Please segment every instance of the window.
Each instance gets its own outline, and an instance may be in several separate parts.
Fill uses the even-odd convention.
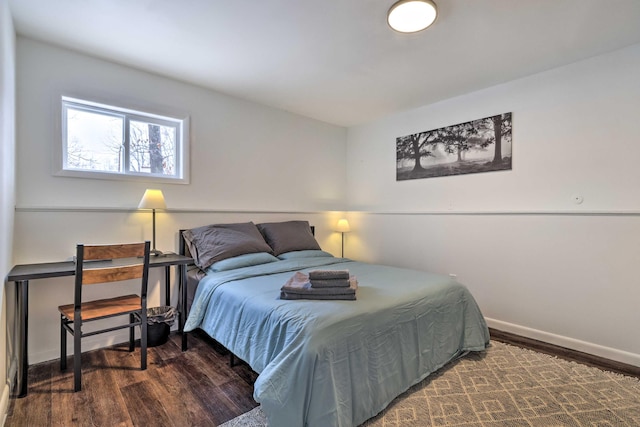
[[[58,169],[58,175],[98,178],[168,180],[187,183],[187,164],[186,160],[188,119],[173,118],[66,97],[62,97],[62,142],[61,165]]]

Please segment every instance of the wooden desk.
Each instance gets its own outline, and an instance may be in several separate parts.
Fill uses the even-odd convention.
[[[17,320],[19,332],[17,374],[17,397],[27,396],[28,376],[28,302],[29,280],[70,276],[75,276],[75,263],[72,261],[15,265],[7,276],[7,280],[15,282],[17,293]],[[179,283],[180,295],[178,304],[179,314],[179,330],[182,334],[182,351],[186,350],[187,344],[187,334],[183,333],[183,328],[186,320],[184,307],[186,307],[186,266],[193,263],[193,259],[186,256],[174,254],[165,254],[150,257],[150,268],[165,267],[165,305],[170,306],[170,266],[177,266],[179,271]]]

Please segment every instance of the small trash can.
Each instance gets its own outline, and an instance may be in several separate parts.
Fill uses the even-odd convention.
[[[166,343],[169,337],[170,329],[174,322],[176,317],[177,311],[174,307],[168,306],[161,306],[159,307],[147,308],[147,347],[154,347]]]

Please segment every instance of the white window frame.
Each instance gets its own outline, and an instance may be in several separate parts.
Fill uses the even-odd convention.
[[[53,175],[60,176],[82,178],[114,180],[127,180],[184,184],[189,184],[189,116],[184,114],[160,112],[158,108],[152,108],[146,107],[133,109],[120,106],[114,106],[112,102],[99,102],[62,95],[58,98],[59,114],[59,138],[53,151]],[[104,115],[111,115],[123,118],[123,137],[125,154],[123,171],[119,172],[70,169],[66,168],[67,154],[67,119],[66,115],[67,107],[89,111],[94,111]],[[129,144],[129,124],[132,120],[172,127],[176,127],[176,174],[171,176],[141,172],[130,171]]]

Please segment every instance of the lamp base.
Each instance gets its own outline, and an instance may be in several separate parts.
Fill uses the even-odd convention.
[[[163,252],[159,251],[160,250],[152,249],[154,250],[150,250],[150,256],[162,256],[164,255]]]

